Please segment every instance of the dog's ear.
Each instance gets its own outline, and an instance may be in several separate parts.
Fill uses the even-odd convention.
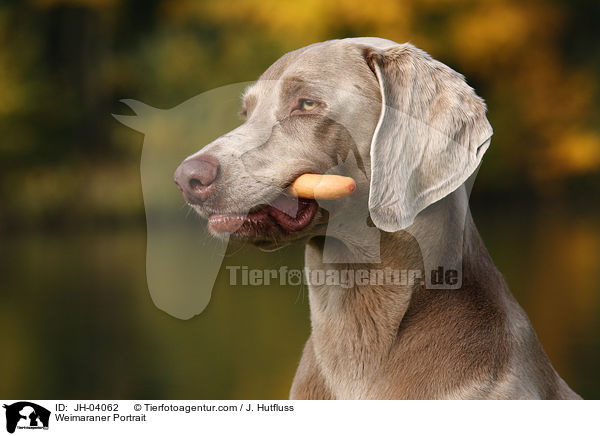
[[[371,158],[371,172],[369,210],[374,224],[383,231],[392,232],[404,229],[411,225],[419,212],[459,188],[477,168],[489,144],[492,133],[492,129],[485,115],[486,108],[483,101],[465,81],[464,77],[410,44],[403,44],[384,49],[366,48],[364,52],[365,59],[378,80],[381,92],[381,114],[372,139],[370,154]]]

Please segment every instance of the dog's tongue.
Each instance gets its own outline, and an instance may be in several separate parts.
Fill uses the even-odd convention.
[[[317,205],[315,201],[295,198],[292,198],[296,205],[296,210],[292,213],[287,213],[293,209],[288,207],[286,211],[280,207],[282,204],[275,205],[275,202],[267,208],[269,215],[275,219],[281,227],[289,231],[295,231],[300,230],[309,224]],[[291,206],[287,202],[285,206],[289,206]]]
[[[282,212],[291,217],[296,217],[299,207],[299,199],[296,197],[291,197],[287,195],[281,195],[271,203],[270,206],[275,209]]]

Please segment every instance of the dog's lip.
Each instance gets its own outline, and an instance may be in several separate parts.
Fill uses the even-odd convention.
[[[247,213],[219,213],[211,214],[208,218],[208,226],[211,231],[217,233],[231,233],[259,236],[267,236],[278,228],[287,233],[297,232],[307,227],[315,216],[318,206],[315,200],[292,197],[283,194],[269,204],[256,206]]]

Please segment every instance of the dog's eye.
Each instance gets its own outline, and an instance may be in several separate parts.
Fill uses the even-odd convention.
[[[315,101],[306,99],[302,99],[300,102],[300,106],[301,110],[306,111],[311,111],[317,107],[317,103]]]

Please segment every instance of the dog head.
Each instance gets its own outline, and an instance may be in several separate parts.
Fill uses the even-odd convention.
[[[461,75],[410,44],[399,44],[375,38],[357,38],[319,43],[288,53],[277,61],[244,93],[241,114],[245,121],[241,126],[217,139],[186,159],[175,172],[175,181],[188,203],[208,221],[209,230],[215,235],[247,240],[265,248],[279,247],[291,242],[304,242],[314,236],[326,234],[328,222],[335,218],[368,215],[376,227],[385,232],[395,232],[410,227],[419,212],[456,190],[476,169],[489,143],[492,131],[485,115],[485,105]],[[331,205],[286,196],[286,188],[303,173],[326,173],[330,172],[352,177],[357,181],[356,193]],[[341,230],[335,236],[343,239],[352,235]]]

